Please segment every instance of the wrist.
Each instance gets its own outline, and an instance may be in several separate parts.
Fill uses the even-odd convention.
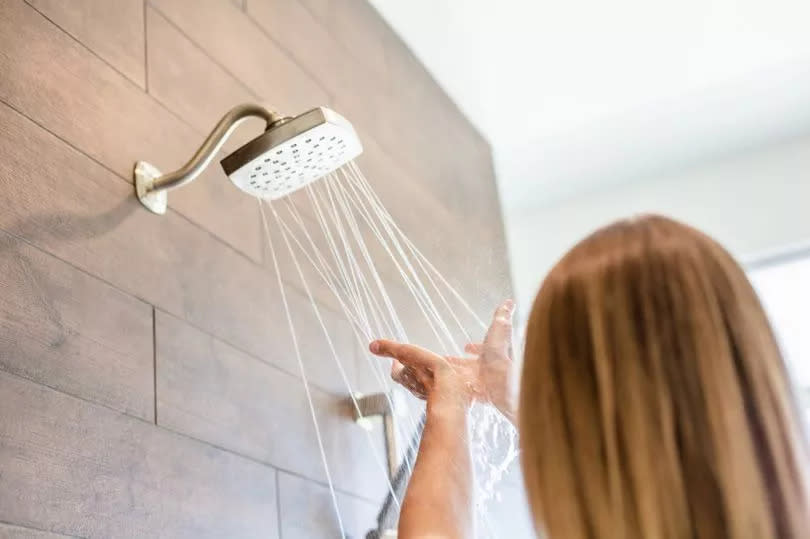
[[[428,417],[447,418],[456,420],[461,416],[466,416],[471,404],[470,399],[464,398],[458,395],[436,394],[429,396],[427,400],[426,411]]]

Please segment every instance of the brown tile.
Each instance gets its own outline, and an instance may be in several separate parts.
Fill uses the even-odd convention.
[[[318,391],[313,393],[317,413],[331,474],[337,488],[349,493],[371,500],[383,499],[388,490],[387,485],[387,469],[385,463],[384,437],[381,424],[374,425],[372,431],[366,431],[353,422],[353,406],[345,395],[333,395]],[[321,460],[311,460],[310,473],[304,474],[312,478],[311,471],[317,469],[321,474]]]
[[[109,537],[124,534],[135,537],[277,537],[277,522],[276,507],[275,470],[178,435],[142,421],[65,395],[3,372],[0,376],[0,391],[4,404],[0,409],[0,465],[4,471],[0,479],[0,520],[71,535]]]
[[[31,0],[30,4],[127,77],[141,87],[145,87],[144,50],[144,33],[143,0],[125,0],[113,2],[99,2],[91,0]]]
[[[152,307],[145,304],[5,233],[0,233],[0,318],[3,329],[0,339],[0,368],[4,370],[88,400],[94,401],[150,421],[154,418],[152,323]]]
[[[276,289],[271,287],[267,271],[236,252],[174,212],[158,217],[144,210],[132,195],[130,186],[7,107],[0,106],[0,203],[5,209],[0,215],[0,228],[14,234],[133,295],[180,316],[267,361],[279,361],[277,342],[286,332]]]
[[[265,212],[272,245],[281,274],[302,296],[306,297],[304,281],[316,300],[336,312],[341,312],[341,305],[322,276],[330,273],[315,268],[312,262],[320,263],[307,236],[311,239],[323,259],[330,259],[328,245],[323,238],[318,225],[309,217],[309,205],[300,205],[297,213],[291,212],[286,201],[273,202],[276,214],[265,204]],[[273,265],[270,247],[265,238],[264,251],[265,264],[274,280],[276,273]],[[296,217],[300,217],[304,227],[300,227]],[[294,197],[299,202],[302,191]],[[298,271],[299,267],[303,276],[303,283]],[[278,215],[278,222],[274,216]]]
[[[318,304],[319,313],[329,337],[328,341],[309,299],[299,293],[288,291],[288,296],[306,374],[312,383],[324,390],[345,397],[349,392],[331,349],[329,341],[336,352],[344,373],[350,383],[355,378],[351,328],[335,312]],[[291,370],[297,374],[300,370],[296,361],[294,366]]]
[[[420,249],[431,259],[441,256],[446,257],[455,252],[453,241],[457,232],[467,228],[463,216],[453,215],[436,198],[434,194],[419,181],[415,177],[410,171],[404,169],[369,137],[364,137],[365,151],[357,160],[358,165],[365,175],[373,189],[401,228]]]
[[[330,101],[328,94],[244,13],[231,3],[218,0],[154,0],[150,3],[177,26],[216,61],[225,67],[264,101],[280,112],[291,115],[295,115]]]
[[[331,495],[327,487],[296,476],[279,472],[279,496],[281,520],[281,536],[285,539],[309,539],[319,537],[340,537],[340,531]],[[365,537],[367,532],[376,528],[376,516],[380,506],[366,500],[339,493],[337,497],[338,508],[346,536],[358,539]]]
[[[362,342],[355,342],[355,384],[357,392],[366,395],[370,394],[387,392],[393,383],[390,377],[391,360],[386,358],[379,358],[371,354],[367,349],[368,343]]]
[[[324,21],[328,21],[332,0],[299,0],[315,17]],[[249,0],[255,2],[262,1],[260,0]]]
[[[321,481],[325,478],[306,394],[300,379],[261,362],[163,313],[158,313],[157,336],[157,366],[158,424],[279,467]],[[340,488],[362,495],[384,492],[385,482],[375,462],[366,433],[353,423],[346,394],[331,395],[311,386],[326,453],[333,477]],[[378,430],[372,433],[373,448],[382,457],[382,432]]]
[[[317,19],[304,5],[296,1],[270,0],[250,3],[248,7],[248,14],[315,79],[332,94],[334,107],[355,125],[364,127],[372,132],[378,132],[378,123],[385,120],[383,90],[387,83],[380,71],[374,71],[351,55],[350,51],[330,33],[335,23],[333,16],[328,23]],[[355,32],[363,33],[356,28]]]
[[[391,115],[388,109],[389,98],[382,88],[384,80],[376,74],[353,61],[347,60],[333,98],[333,108],[338,112],[351,121],[355,128],[364,132],[368,135],[364,140],[384,140],[381,135],[391,128]],[[393,141],[392,145],[399,141]]]
[[[347,49],[355,60],[377,74],[384,80],[387,76],[387,68],[384,43],[393,33],[387,24],[369,2],[364,0],[331,0],[330,22],[329,26],[332,33]]]
[[[340,44],[336,42],[321,20],[315,17],[300,1],[276,0],[259,0],[248,2],[247,14],[304,69],[324,87],[333,91],[343,69],[343,50]]]
[[[309,73],[332,95],[331,103],[336,111],[347,117],[354,125],[374,134],[382,130],[380,123],[387,121],[385,106],[388,102],[386,96],[387,81],[382,70],[374,70],[353,56],[348,48],[333,36],[335,17],[330,17],[328,22],[319,19],[301,3],[282,0],[270,0],[250,3],[248,7],[248,14]],[[355,27],[354,32],[363,33]]]
[[[203,136],[177,118],[158,103],[21,1],[13,0],[0,4],[0,50],[9,51],[0,57],[0,99],[131,182],[134,162],[143,158],[163,170],[171,170],[182,165],[202,142]],[[259,257],[258,225],[257,216],[242,193],[232,189],[221,189],[225,181],[224,174],[215,167],[210,167],[192,186],[173,192],[169,198],[170,205],[232,246],[255,259]]]
[[[157,311],[157,391],[158,421],[160,425],[279,467],[304,472],[315,466],[320,460],[311,418],[302,383],[299,379],[242,353],[171,316]]]
[[[210,58],[159,13],[148,6],[147,15],[149,93],[193,126],[201,133],[208,133],[228,110],[239,104],[258,101],[257,97]],[[235,149],[264,132],[265,124],[260,118],[245,120],[233,134],[225,146],[231,150]],[[212,167],[219,168],[215,162]]]
[[[30,528],[21,527],[8,524],[0,523],[0,539],[56,539],[70,537],[71,536],[43,531]]]

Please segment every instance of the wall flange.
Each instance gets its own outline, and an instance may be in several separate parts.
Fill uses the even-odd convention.
[[[135,166],[134,173],[134,177],[137,197],[144,206],[152,212],[159,215],[165,214],[167,209],[167,190],[158,191],[153,189],[155,179],[163,175],[156,167],[145,161],[138,161]]]

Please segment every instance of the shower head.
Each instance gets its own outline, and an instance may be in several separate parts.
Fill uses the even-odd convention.
[[[191,159],[182,168],[164,175],[152,165],[144,161],[137,161],[134,171],[136,194],[140,201],[151,211],[158,214],[165,213],[167,206],[167,191],[191,182],[208,166],[233,130],[248,117],[260,117],[266,121],[266,131],[220,161],[225,173],[236,186],[246,193],[265,199],[278,199],[327,175],[353,159],[363,151],[362,145],[351,124],[339,114],[325,107],[316,108],[294,118],[284,117],[256,105],[247,104],[238,106],[226,113]]]
[[[351,124],[339,114],[327,108],[319,107],[294,118],[279,123],[232,153],[221,161],[224,172],[236,186],[247,193],[261,198],[278,199],[334,171],[360,154],[363,148]]]

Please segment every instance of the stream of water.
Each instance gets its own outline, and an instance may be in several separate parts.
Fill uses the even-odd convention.
[[[356,165],[351,163],[305,188],[305,197],[287,198],[272,202],[258,200],[265,234],[288,324],[291,340],[308,400],[322,462],[342,538],[346,534],[312,398],[297,328],[289,308],[286,286],[293,281],[307,296],[343,383],[359,417],[362,413],[355,398],[357,393],[313,294],[312,274],[328,288],[351,328],[360,350],[366,350],[369,341],[379,338],[389,338],[433,348],[439,353],[462,356],[465,343],[481,341],[487,326],[460,294],[402,231]],[[471,410],[471,447],[475,472],[477,531],[478,537],[498,537],[488,515],[487,504],[497,496],[497,485],[518,453],[515,428],[489,405],[475,405]],[[405,466],[410,470],[413,464],[408,458],[407,444],[413,443],[423,409],[421,402],[391,381],[383,361],[366,353],[366,368],[397,414],[396,435]],[[380,474],[380,483],[385,483],[397,509],[400,501],[370,432],[358,427],[358,436],[366,436]],[[281,262],[285,257],[292,261],[293,275],[282,275]],[[391,275],[396,277],[396,290],[391,285]]]

